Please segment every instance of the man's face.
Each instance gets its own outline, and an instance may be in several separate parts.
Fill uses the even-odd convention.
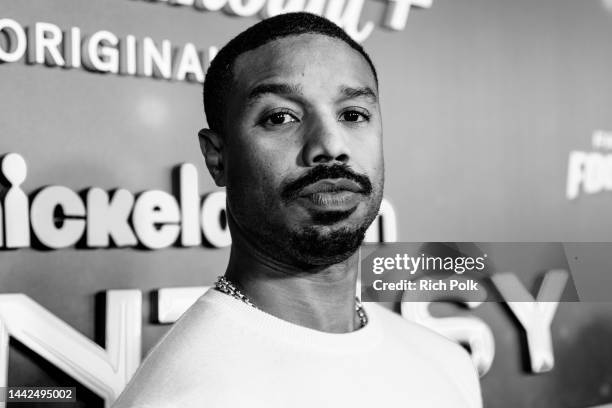
[[[363,56],[340,40],[319,34],[305,34],[276,40],[239,56],[234,65],[234,85],[228,100],[223,156],[229,209],[239,229],[255,244],[279,261],[306,266],[325,266],[345,260],[359,247],[365,231],[377,214],[382,196],[383,182],[382,129],[377,87],[372,71]]]

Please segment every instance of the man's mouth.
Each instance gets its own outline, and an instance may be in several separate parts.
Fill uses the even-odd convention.
[[[351,180],[345,179],[325,179],[306,186],[298,194],[298,199],[308,206],[316,210],[343,211],[356,207],[362,197],[364,190],[359,184]]]

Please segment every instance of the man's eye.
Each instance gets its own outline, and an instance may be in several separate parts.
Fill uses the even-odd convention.
[[[265,126],[277,126],[282,125],[293,122],[295,122],[298,120],[291,113],[287,112],[276,112],[272,114],[265,117],[261,123]]]
[[[340,115],[340,119],[344,121],[351,122],[362,122],[367,121],[370,119],[369,115],[365,112],[363,112],[355,110],[349,110],[344,112]]]

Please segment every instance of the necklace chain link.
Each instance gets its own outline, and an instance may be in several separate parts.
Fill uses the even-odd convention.
[[[233,283],[223,276],[219,276],[215,284],[215,288],[220,291],[233,297],[256,309],[259,309],[251,300],[236,287]],[[359,318],[361,327],[366,326],[368,322],[368,318],[366,314],[362,304],[358,297],[355,297],[355,310]]]

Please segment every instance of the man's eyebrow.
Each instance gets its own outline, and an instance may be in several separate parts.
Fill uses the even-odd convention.
[[[369,99],[371,103],[376,103],[378,99],[377,95],[371,88],[366,86],[364,87],[352,88],[354,87],[343,86],[340,92],[342,96],[342,99],[352,99],[362,97]]]
[[[262,96],[266,94],[289,95],[302,95],[302,90],[300,86],[291,84],[283,83],[266,83],[255,86],[249,93],[247,99],[247,103],[252,103],[258,99]]]

